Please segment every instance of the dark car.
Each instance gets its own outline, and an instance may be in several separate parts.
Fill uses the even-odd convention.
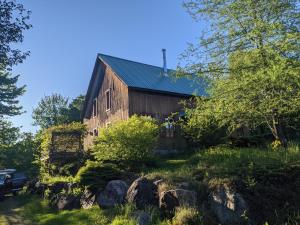
[[[18,191],[22,190],[25,185],[27,181],[27,178],[24,173],[20,172],[18,172],[14,169],[6,169],[4,170],[0,170],[0,199],[3,199],[4,196],[11,193],[15,195],[19,192]]]

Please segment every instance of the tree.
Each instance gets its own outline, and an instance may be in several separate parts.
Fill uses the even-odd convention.
[[[262,0],[255,1],[251,0],[239,0],[235,1],[227,0],[222,1],[216,0],[197,0],[193,1],[186,1],[184,5],[195,19],[208,19],[211,29],[200,38],[199,44],[190,46],[183,55],[183,61],[189,62],[179,68],[185,72],[194,73],[207,82],[209,98],[197,101],[197,106],[195,110],[190,112],[190,116],[194,117],[190,122],[189,127],[215,124],[219,127],[225,126],[231,132],[242,126],[253,127],[265,125],[269,128],[275,138],[283,144],[287,143],[283,127],[289,126],[297,120],[294,116],[299,112],[300,86],[299,70],[300,66],[299,61],[299,4],[295,1],[276,0],[272,1]]]
[[[8,121],[3,119],[0,119],[0,150],[6,147],[14,145],[17,141],[19,136],[20,129],[16,127],[13,127],[11,122]]]
[[[0,65],[4,65],[10,67],[19,63],[22,63],[25,58],[29,55],[29,52],[23,52],[18,49],[13,49],[10,45],[23,42],[23,32],[31,28],[31,26],[28,22],[30,15],[30,11],[26,10],[22,4],[17,4],[15,0],[0,0]]]
[[[67,117],[65,113],[67,111],[68,105],[68,99],[59,94],[53,94],[50,96],[46,96],[39,102],[37,107],[33,110],[33,114],[32,115],[34,122],[33,124],[39,126],[43,129],[49,128],[49,127],[65,123],[67,121]]]
[[[74,99],[72,101],[69,105],[68,103],[68,99],[59,94],[53,94],[50,96],[45,96],[39,103],[37,107],[33,112],[34,125],[39,125],[43,129],[48,128],[52,126],[70,123],[75,122],[80,122],[81,120],[80,116],[82,108],[84,103],[85,97],[84,95],[80,95]]]
[[[17,97],[21,96],[25,91],[25,86],[17,87],[16,84],[18,80],[19,76],[13,76],[2,67],[0,65],[0,118],[6,115],[7,116],[11,116],[21,114],[21,111],[22,107],[18,105],[19,101],[18,102]]]
[[[83,95],[79,95],[79,96],[72,100],[72,101],[69,105],[66,113],[67,115],[67,117],[68,123],[75,122],[80,122],[81,120],[81,113],[85,99],[85,96]]]
[[[10,70],[12,66],[22,62],[29,54],[29,52],[23,52],[20,50],[12,47],[14,44],[23,42],[23,32],[26,30],[31,28],[31,25],[27,22],[30,16],[30,12],[24,8],[22,4],[17,4],[15,0],[0,0],[0,117],[6,115],[10,116],[17,115],[21,113],[21,108],[18,104],[17,97],[21,96],[25,91],[25,87],[23,86],[18,88],[16,84],[18,80],[19,76],[13,76],[6,70]]]

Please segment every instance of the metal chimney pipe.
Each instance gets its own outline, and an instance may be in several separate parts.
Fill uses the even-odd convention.
[[[163,55],[163,72],[164,76],[168,76],[167,66],[166,53],[166,49],[162,49]]]

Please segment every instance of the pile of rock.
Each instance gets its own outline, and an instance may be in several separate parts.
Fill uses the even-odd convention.
[[[81,208],[87,209],[97,204],[102,208],[111,208],[121,204],[130,203],[135,204],[138,210],[132,214],[139,222],[138,224],[150,224],[151,218],[144,210],[149,206],[153,206],[159,209],[162,215],[168,218],[173,218],[176,208],[180,207],[197,209],[200,205],[197,199],[197,194],[194,190],[189,190],[189,183],[181,183],[175,186],[179,188],[160,190],[159,185],[163,185],[163,180],[154,182],[144,177],[140,177],[132,182],[129,187],[126,182],[119,180],[113,180],[107,183],[104,189],[93,192],[87,189],[79,195],[74,194],[74,188],[78,188],[78,184],[61,182],[49,185],[37,182],[33,185],[30,185],[28,189],[31,193],[35,193],[48,198],[55,207],[60,210],[66,210]],[[241,223],[243,215],[248,211],[248,206],[242,196],[227,185],[223,184],[210,189],[209,202],[210,209],[215,215],[221,224],[237,224]]]

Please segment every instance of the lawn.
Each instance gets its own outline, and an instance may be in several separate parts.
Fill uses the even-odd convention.
[[[85,210],[79,210],[63,211],[59,212],[49,207],[47,201],[40,199],[39,197],[26,194],[22,194],[14,198],[12,197],[5,200],[4,202],[0,203],[0,210],[1,214],[0,219],[0,225],[9,224],[14,218],[18,218],[19,222],[23,221],[24,224],[47,225],[86,225],[94,225],[104,225],[109,224],[113,216],[114,211],[110,210],[100,210],[100,208],[96,206],[91,209]]]

